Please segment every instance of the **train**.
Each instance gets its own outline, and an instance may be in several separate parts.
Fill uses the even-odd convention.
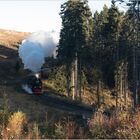
[[[27,84],[28,86],[31,90],[33,94],[37,95],[41,95],[43,93],[42,90],[42,82],[41,78],[39,74],[34,74],[36,75],[32,75],[28,77]]]
[[[49,74],[52,72],[55,67],[50,67],[52,68],[48,67],[50,68],[44,68],[42,69],[36,73],[28,73],[28,75],[24,76],[22,79],[22,89],[28,93],[31,94],[39,95],[43,94],[43,88],[42,84],[43,86],[42,78],[42,76],[44,80],[44,78],[47,79],[48,79]]]

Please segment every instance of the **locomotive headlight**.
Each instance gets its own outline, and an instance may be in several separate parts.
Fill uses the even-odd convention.
[[[35,74],[36,78],[39,78],[39,74],[37,73]]]

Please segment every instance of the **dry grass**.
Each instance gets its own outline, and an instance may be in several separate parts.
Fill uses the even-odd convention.
[[[117,113],[112,115],[110,118],[106,116],[104,116],[101,112],[97,112],[90,121],[89,123],[90,131],[92,132],[93,136],[93,138],[102,139],[106,138],[113,139],[139,139],[140,137],[140,113],[138,110],[138,112],[131,114],[131,112],[117,112]]]
[[[9,48],[16,49],[16,46],[18,46],[20,42],[30,34],[31,33],[25,32],[19,32],[12,30],[8,30],[0,29],[0,45],[3,45]]]
[[[110,88],[105,88],[101,90],[103,91],[102,92],[100,96],[101,96],[101,107],[104,111],[105,108],[111,108],[112,106],[116,106],[116,96],[113,96],[112,94],[112,90],[108,89]],[[85,94],[82,94],[82,102],[83,102],[89,105],[97,106],[98,101],[97,100],[97,87],[95,86],[93,87],[86,87],[86,89]],[[130,94],[130,91],[128,91],[127,104],[126,108],[127,106],[127,108],[131,108],[133,103],[132,102],[133,100]],[[125,102],[123,98],[122,101],[121,103],[120,101],[120,99],[118,99],[118,107],[120,107],[120,105],[122,102],[122,107],[126,106],[125,105]]]
[[[133,111],[118,112],[114,112],[111,117],[106,117],[108,116],[103,115],[102,111],[100,110],[94,114],[90,121],[89,119],[88,128],[90,128],[85,131],[83,127],[81,127],[79,123],[76,123],[76,120],[65,118],[66,119],[61,119],[63,115],[58,114],[58,117],[56,111],[49,112],[46,119],[46,112],[45,114],[45,112],[47,108],[40,104],[33,101],[31,102],[32,98],[28,95],[24,94],[13,93],[17,96],[15,99],[15,95],[12,94],[13,89],[9,88],[8,87],[10,93],[8,94],[7,99],[8,97],[13,101],[13,105],[11,102],[9,107],[16,108],[16,105],[18,109],[23,110],[21,111],[14,111],[14,113],[9,117],[8,122],[5,126],[1,126],[0,128],[1,138],[4,139],[10,139],[14,138],[17,139],[22,138],[26,139],[57,138],[67,138],[65,139],[80,138],[80,139],[87,138],[102,139],[106,138],[113,139],[115,138],[120,139],[139,139],[140,137],[140,111],[133,112]],[[86,134],[88,133],[89,129],[92,134],[92,136]],[[52,116],[52,114],[54,114],[57,116]],[[41,117],[45,116],[44,118]],[[27,113],[22,113],[25,112]],[[49,114],[52,113],[51,115]]]

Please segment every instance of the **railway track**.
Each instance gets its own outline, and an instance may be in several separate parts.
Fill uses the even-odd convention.
[[[93,115],[94,111],[93,113],[93,108],[91,106],[75,103],[77,102],[69,102],[65,100],[63,100],[57,97],[53,97],[49,95],[45,92],[43,94],[38,96],[34,95],[33,94],[33,99],[39,102],[55,109],[67,112],[70,114],[79,115],[81,115],[86,118],[89,118]]]
[[[93,115],[94,111],[93,112],[94,108],[92,107],[87,105],[72,101],[68,101],[64,99],[61,99],[61,97],[57,97],[53,96],[52,95],[51,91],[45,91],[44,91],[42,95],[35,95],[33,94],[31,95],[33,99],[34,100],[41,103],[42,104],[46,105],[55,109],[66,112],[73,115],[80,115],[86,118],[90,118]],[[14,84],[9,82],[8,83],[4,83],[1,85],[10,86]],[[47,93],[49,92],[49,94]],[[17,83],[18,85],[18,82]]]

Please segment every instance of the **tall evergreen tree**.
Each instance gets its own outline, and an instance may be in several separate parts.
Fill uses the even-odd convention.
[[[120,30],[121,17],[122,15],[121,13],[115,5],[115,4],[112,0],[112,4],[108,12],[108,16],[107,21],[104,25],[103,29],[102,34],[103,37],[105,50],[104,55],[104,60],[105,62],[103,64],[102,69],[104,73],[103,75],[106,82],[109,86],[114,86],[114,73],[119,54],[118,53],[118,41]]]
[[[131,67],[132,68],[128,70],[131,71],[132,75],[132,78],[129,79],[133,79],[133,84],[130,85],[132,85],[134,101],[134,107],[137,107],[135,106],[140,105],[140,65],[139,67],[140,61],[140,43],[139,45],[140,37],[140,1],[138,0],[128,0],[126,1],[122,1],[120,2],[126,4],[129,8],[129,10],[127,12],[129,19],[129,20],[131,23],[132,31],[130,35],[131,41],[132,39],[131,44],[131,48],[132,48],[131,50],[132,54],[131,52],[132,60],[134,60],[130,62]],[[119,1],[121,0],[116,0]]]
[[[108,9],[106,5],[104,5],[103,9],[104,10],[100,12],[102,13],[99,13],[96,11],[93,18],[94,23],[93,38],[92,54],[92,58],[93,62],[92,60],[93,65],[91,67],[96,70],[97,70],[97,73],[95,73],[99,76],[96,76],[96,80],[95,81],[97,85],[97,92],[98,106],[100,106],[102,97],[102,81],[103,83],[102,76],[103,76],[102,73],[102,66],[104,58],[103,57],[104,52],[103,50],[104,46],[104,42],[102,32],[104,25],[104,24],[108,22],[107,20],[108,16]],[[95,80],[95,76],[94,74],[94,78]]]
[[[93,42],[93,53],[95,54],[94,61],[95,59],[94,63],[100,70],[102,74],[101,74],[104,81],[108,86],[114,86],[114,73],[116,62],[118,58],[118,41],[120,30],[120,26],[122,14],[115,5],[115,4],[112,0],[112,4],[110,8],[108,9],[105,5],[102,12],[101,10],[100,14],[97,13],[97,11],[94,15],[94,23]]]
[[[66,66],[67,84],[67,90],[69,97],[70,95],[70,78],[72,66],[77,56],[78,60],[78,64],[80,63],[81,66],[82,56],[84,49],[87,45],[90,40],[92,33],[92,15],[88,6],[88,1],[86,0],[76,0],[78,1],[73,0],[69,0],[69,1],[65,3],[61,6],[61,10],[60,15],[62,19],[62,28],[60,34],[60,38],[58,48],[58,57]]]

